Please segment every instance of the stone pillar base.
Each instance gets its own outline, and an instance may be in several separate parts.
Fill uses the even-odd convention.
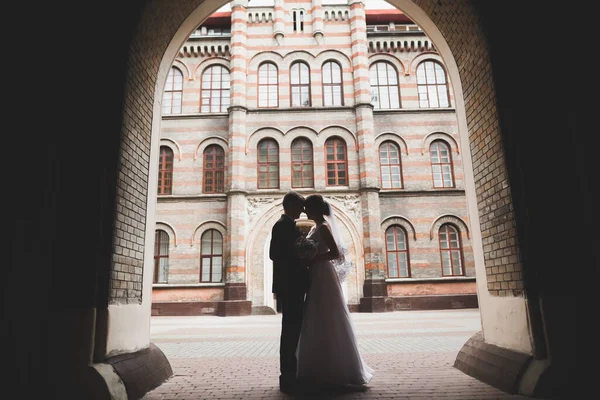
[[[251,315],[252,311],[252,302],[248,300],[227,300],[225,301],[221,301],[217,303],[217,310],[216,312],[217,316],[242,316]]]
[[[224,290],[224,300],[228,301],[235,300],[247,300],[247,288],[245,283],[226,283]]]
[[[364,297],[360,298],[360,303],[359,308],[360,312],[384,312],[389,311],[385,304],[388,302],[387,289],[387,284],[384,279],[366,279],[363,285],[363,289]]]
[[[384,312],[388,311],[386,308],[386,303],[387,297],[364,297],[360,298],[360,302],[359,309],[360,312]]]

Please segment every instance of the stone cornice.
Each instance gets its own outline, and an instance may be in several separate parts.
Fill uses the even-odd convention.
[[[465,190],[461,189],[454,189],[442,189],[420,190],[381,190],[379,193],[381,197],[411,197],[434,196],[465,196]]]
[[[228,118],[228,113],[190,113],[186,114],[170,114],[162,115],[162,120],[169,120],[190,119],[205,119],[220,118],[224,118],[224,119]]]
[[[354,107],[354,109],[365,108],[371,108],[369,109],[374,110],[374,105],[371,103],[357,103]]]
[[[171,289],[192,288],[196,288],[219,287],[225,287],[225,283],[203,283],[187,284],[179,283],[175,284],[171,284],[167,283],[161,284],[154,283],[152,286],[153,289]]]
[[[357,190],[362,193],[363,192],[373,192],[377,193],[381,191],[381,189],[380,187],[372,186],[366,186],[358,188],[360,189]]]
[[[162,203],[182,201],[226,201],[228,195],[224,194],[198,194],[194,195],[157,195],[157,203]]]
[[[374,109],[374,115],[379,114],[384,114],[409,113],[454,113],[456,112],[455,108],[410,108],[388,109]]]
[[[237,111],[241,111],[245,113],[247,113],[249,109],[245,106],[237,105],[232,105],[227,109],[229,114],[232,112]]]
[[[468,282],[475,282],[477,277],[461,276],[450,276],[448,277],[424,278],[389,278],[385,279],[386,283],[406,284],[417,283],[445,283]]]

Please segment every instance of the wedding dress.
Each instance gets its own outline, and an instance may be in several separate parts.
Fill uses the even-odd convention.
[[[314,264],[310,269],[310,285],[306,300],[306,305],[299,342],[296,353],[298,362],[297,375],[298,379],[303,382],[318,384],[347,386],[364,385],[370,381],[374,372],[363,360],[359,352],[356,336],[349,311],[343,295],[341,284],[333,264],[329,261],[324,261]],[[326,253],[329,249],[320,236],[319,227],[323,222],[313,227],[307,236],[314,240],[318,243],[318,254]]]

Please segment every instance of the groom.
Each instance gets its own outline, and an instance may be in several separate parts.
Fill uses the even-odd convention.
[[[273,285],[272,292],[276,294],[277,307],[282,313],[282,326],[280,344],[280,391],[288,393],[295,391],[296,387],[296,371],[297,365],[296,352],[302,325],[304,303],[309,281],[308,267],[306,262],[297,258],[295,254],[294,243],[296,239],[302,235],[296,226],[295,221],[304,210],[304,197],[290,190],[283,198],[284,213],[272,228],[269,257],[273,262]]]

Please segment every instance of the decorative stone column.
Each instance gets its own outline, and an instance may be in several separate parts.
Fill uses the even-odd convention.
[[[386,312],[387,286],[385,279],[385,271],[383,241],[383,235],[380,224],[381,215],[380,211],[377,151],[375,147],[375,139],[369,77],[369,67],[366,32],[366,16],[363,2],[359,0],[350,0],[350,14],[352,49],[352,60],[354,76],[355,111],[356,115],[359,152],[360,180],[360,197],[362,212],[365,271],[365,281],[363,287],[363,296],[360,300],[360,312]]]
[[[312,8],[313,35],[316,40],[318,44],[322,44],[323,42],[324,31],[322,1],[320,0],[313,0],[312,3],[313,7]]]
[[[275,0],[274,5],[275,18],[274,25],[274,36],[279,45],[282,45],[285,33],[284,9],[283,4],[283,0]]]
[[[228,140],[229,144],[227,178],[227,236],[226,245],[224,301],[217,303],[217,315],[221,316],[240,315],[249,315],[251,311],[251,303],[247,298],[245,276],[246,208],[245,173],[244,165],[246,140],[246,71],[247,67],[246,50],[247,16],[247,0],[234,0],[232,4],[231,55],[231,105],[229,109],[229,131]]]

